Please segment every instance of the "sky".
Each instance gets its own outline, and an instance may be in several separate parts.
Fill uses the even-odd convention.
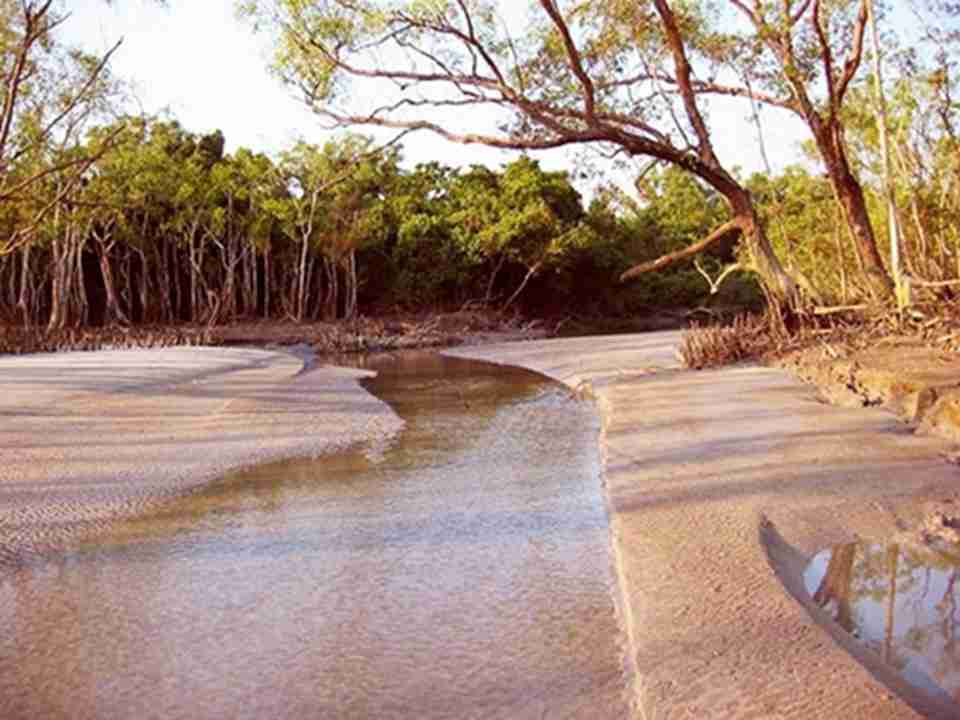
[[[112,72],[132,82],[139,107],[150,114],[166,109],[188,130],[196,132],[223,130],[229,151],[241,146],[274,154],[301,139],[322,144],[331,135],[294,94],[268,73],[269,39],[235,18],[234,0],[168,0],[165,9],[147,0],[66,0],[71,16],[63,27],[63,41],[100,53],[122,38],[123,43],[112,62]],[[747,120],[748,106],[734,101],[723,107],[716,107],[711,111],[718,154],[729,167],[738,166],[748,172],[763,170],[754,126]],[[455,145],[423,133],[404,138],[404,157],[408,163],[437,161],[452,165],[484,164],[498,166],[516,156],[484,147]],[[775,171],[799,158],[798,146],[805,133],[797,120],[769,110],[764,116],[765,141]],[[577,170],[579,155],[569,150],[536,155],[546,168]],[[629,173],[614,178],[619,184],[630,185]]]

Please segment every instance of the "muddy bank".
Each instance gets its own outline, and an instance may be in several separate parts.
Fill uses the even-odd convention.
[[[237,349],[182,348],[0,357],[0,563],[28,562],[30,555],[94,532],[112,520],[141,513],[151,505],[190,492],[231,469],[288,457],[316,455],[361,441],[393,434],[402,426],[395,413],[360,387],[357,380],[370,373],[326,366],[303,374],[304,361],[287,353]]]
[[[858,539],[883,540],[921,525],[932,504],[958,502],[957,468],[942,458],[946,443],[937,437],[912,435],[893,415],[876,408],[844,408],[825,405],[811,390],[779,369],[747,366],[700,372],[681,370],[673,356],[678,333],[537,342],[449,351],[454,354],[529,367],[576,387],[590,386],[604,414],[605,481],[611,515],[611,533],[631,649],[637,714],[644,718],[881,718],[957,717],[960,710],[949,698],[926,696],[905,683],[898,674],[837,629],[799,582],[808,561],[825,548]]]
[[[960,443],[960,357],[957,353],[914,343],[898,343],[895,338],[888,338],[889,342],[881,342],[869,349],[854,350],[838,345],[825,344],[792,352],[773,361],[774,366],[781,367],[817,389],[818,396],[825,402],[843,407],[882,407],[919,432],[932,434]]]

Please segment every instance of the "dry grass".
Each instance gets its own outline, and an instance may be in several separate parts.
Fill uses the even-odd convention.
[[[765,317],[744,314],[736,317],[730,325],[713,324],[707,325],[694,324],[684,333],[679,349],[679,353],[684,366],[693,369],[702,369],[726,365],[757,357],[769,345],[768,340],[770,325]]]
[[[878,345],[905,344],[925,346],[941,352],[953,353],[960,352],[960,300],[953,302],[914,306],[902,314],[888,308],[873,309],[862,312],[847,312],[824,316],[805,315],[792,317],[787,323],[779,314],[768,311],[764,316],[740,315],[730,324],[692,325],[683,337],[679,351],[684,366],[694,369],[717,367],[747,360],[774,360],[791,352],[815,346],[823,348],[826,356],[835,358]]]

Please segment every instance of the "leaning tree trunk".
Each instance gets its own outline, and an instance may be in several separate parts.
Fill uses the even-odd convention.
[[[862,186],[851,170],[845,148],[842,127],[838,121],[824,122],[816,117],[808,118],[820,154],[825,164],[828,176],[846,215],[846,219],[871,293],[878,300],[883,300],[892,296],[894,288],[891,278],[885,267],[877,245]]]
[[[746,248],[749,261],[749,267],[757,276],[769,303],[774,304],[777,311],[799,312],[804,309],[804,301],[796,280],[785,270],[770,241],[764,225],[757,212],[751,193],[730,178],[728,182],[712,183],[723,194],[729,205],[734,216],[731,226],[739,230]],[[727,181],[727,177],[720,179]]]
[[[535,263],[531,266],[527,268],[527,272],[522,281],[513,293],[503,305],[502,310],[508,309],[517,299],[528,285],[530,281],[539,271],[543,264],[542,260]]]
[[[861,259],[868,286],[876,299],[881,300],[890,296],[895,288],[885,267],[877,246],[862,187],[849,170],[841,168],[836,171],[835,185],[855,242],[856,249]],[[831,178],[835,177],[832,170]]]

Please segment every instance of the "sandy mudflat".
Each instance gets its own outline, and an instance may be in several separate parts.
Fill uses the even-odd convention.
[[[241,349],[182,348],[0,357],[0,564],[18,563],[36,551],[93,531],[109,520],[141,512],[168,497],[187,492],[235,468],[289,457],[316,455],[364,440],[397,433],[402,423],[389,408],[356,383],[368,372],[324,366],[303,374],[303,361],[286,353]]]
[[[823,405],[811,390],[780,370],[744,365],[703,372],[681,370],[674,356],[678,332],[528,342],[454,349],[449,354],[528,367],[575,387],[590,386],[604,418],[603,445],[612,542],[632,660],[638,717],[648,720],[680,719],[877,720],[960,717],[957,704],[949,698],[921,695],[874,654],[842,632],[810,598],[799,579],[805,565],[821,549],[860,538],[881,542],[917,525],[931,502],[960,503],[960,473],[941,457],[948,445],[938,438],[914,435],[891,414],[875,409],[850,409]]]

